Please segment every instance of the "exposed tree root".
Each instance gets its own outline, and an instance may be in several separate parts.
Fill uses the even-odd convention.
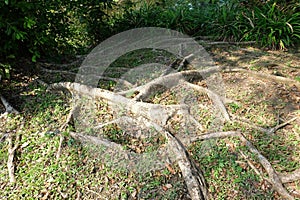
[[[251,142],[250,142],[239,132],[220,132],[216,133],[209,133],[205,135],[194,136],[193,141],[197,141],[197,136],[199,140],[215,138],[232,137],[237,137],[248,147],[249,151],[255,155],[260,163],[264,168],[268,174],[269,178],[265,178],[268,182],[272,184],[274,189],[285,199],[294,199],[294,197],[289,194],[282,184],[284,181],[280,181],[282,176],[279,176],[278,174],[273,168],[269,161],[253,146]],[[299,176],[299,171],[294,172],[289,178],[291,179],[286,179],[285,181],[289,180],[298,180]],[[255,172],[260,174],[256,169]],[[249,165],[252,166],[254,165]]]
[[[16,181],[14,172],[15,170],[14,160],[15,152],[19,145],[20,135],[17,135],[16,139],[15,140],[15,144],[13,144],[13,139],[11,134],[10,134],[7,139],[8,139],[8,146],[9,144],[8,151],[8,159],[7,164],[9,176],[10,183],[15,183]]]
[[[166,75],[171,73],[172,72],[181,71],[184,67],[184,66],[188,64],[188,59],[189,59],[195,55],[191,54],[181,59],[177,59],[162,73],[160,77],[166,76]],[[177,68],[176,71],[173,69]],[[176,67],[177,66],[179,67]]]
[[[170,133],[162,128],[166,125],[168,119],[172,117],[174,113],[181,112],[188,115],[189,113],[188,109],[183,105],[178,105],[164,106],[141,102],[126,98],[122,96],[103,89],[93,88],[75,83],[58,83],[50,86],[49,89],[55,89],[66,88],[71,91],[90,96],[105,99],[114,104],[133,113],[137,116],[142,116],[145,118],[144,123],[149,120],[148,126],[154,126],[156,130],[164,134],[169,141],[173,150],[186,182],[191,197],[196,200],[201,199],[209,199],[208,189],[202,172],[197,168],[195,164],[191,162],[184,146]],[[80,140],[98,145],[103,145],[113,149],[114,151],[119,149],[119,150],[122,155],[127,154],[128,158],[130,155],[122,150],[122,146],[109,141],[105,139],[77,133],[71,133],[71,136]],[[102,127],[108,124],[114,123],[117,121],[113,121],[99,126]]]
[[[278,130],[289,124],[297,119],[299,117],[295,117],[274,127],[268,128],[264,128],[256,125],[250,122],[250,121],[234,115],[232,116],[233,120],[234,121],[247,125],[249,127],[261,132],[268,134],[273,134]]]
[[[14,107],[10,105],[8,101],[1,95],[0,96],[1,101],[4,106],[6,111],[4,112],[7,113],[12,113],[19,114],[19,113]],[[2,113],[1,117],[3,115]]]
[[[16,133],[16,136],[14,142],[12,133],[7,133],[9,134],[2,134],[0,141],[5,140],[7,137],[8,143],[8,155],[7,166],[8,170],[9,178],[10,183],[15,183],[16,181],[14,171],[15,173],[15,167],[14,162],[15,152],[19,146],[20,138],[21,138],[20,134]],[[7,116],[8,113],[12,113],[19,114],[19,112],[9,104],[7,100],[1,95],[0,94],[0,98],[6,110],[5,113],[0,116],[0,119],[6,116]],[[24,126],[24,122],[23,120],[22,124],[19,129],[22,129]],[[1,81],[1,76],[0,79]]]
[[[151,95],[160,91],[164,91],[175,86],[179,83],[180,80],[184,80],[189,82],[195,80],[202,80],[207,76],[214,73],[219,72],[222,68],[218,66],[216,67],[211,67],[206,69],[200,70],[194,70],[184,71],[168,74],[169,75],[159,77],[149,82],[144,85],[124,91],[119,92],[117,93],[121,95],[125,95],[128,93],[139,92],[139,93],[135,98],[136,101],[144,100],[150,96]]]
[[[268,180],[273,186],[273,187],[283,198],[292,200],[294,197],[290,195],[286,189],[284,187],[277,173],[274,169],[270,163],[247,139],[241,134],[239,134],[239,136],[242,142],[244,142],[251,152],[256,155],[259,161],[264,168],[267,172],[269,176]]]
[[[97,88],[94,88],[76,83],[65,82],[63,83],[58,83],[52,84],[49,88],[49,90],[66,88],[71,91],[80,93],[80,94],[89,96],[95,98],[102,98],[108,101],[122,110],[126,110],[127,112],[131,112],[138,116],[142,116],[149,120],[155,120],[155,122],[162,126],[165,126],[167,122],[174,114],[179,112],[183,110],[189,109],[184,105],[169,105],[165,106],[157,104],[146,103],[142,102],[138,102],[132,99],[129,99],[122,96],[109,91]]]
[[[16,135],[14,139],[12,133],[9,133],[7,137],[8,143],[8,157],[7,164],[9,177],[10,183],[14,183],[16,182],[15,175],[15,166],[14,161],[15,153],[19,145],[21,139],[21,135],[16,131],[15,135]],[[24,125],[24,121],[22,121],[22,123],[18,130],[19,130],[23,129]]]
[[[78,93],[82,95],[86,95],[93,98],[99,98],[107,100],[109,104],[119,108],[121,110],[125,111],[126,115],[131,117],[133,113],[133,119],[140,117],[144,118],[144,125],[154,127],[158,132],[162,133],[168,139],[168,143],[174,154],[184,177],[190,194],[193,199],[206,199],[210,198],[203,174],[191,160],[184,146],[192,143],[198,140],[206,140],[214,138],[237,137],[248,147],[249,151],[257,157],[259,162],[268,174],[268,178],[264,178],[262,174],[256,169],[248,157],[241,152],[241,154],[247,162],[250,167],[261,177],[269,182],[278,193],[285,199],[294,199],[292,195],[284,188],[283,184],[295,180],[299,180],[299,171],[289,174],[288,178],[284,178],[275,171],[269,161],[246,139],[242,133],[234,131],[209,133],[200,135],[190,135],[186,136],[182,134],[177,134],[176,137],[166,130],[166,125],[169,119],[176,114],[180,113],[188,117],[192,117],[189,112],[189,107],[186,105],[164,105],[147,103],[143,102],[151,95],[157,93],[161,86],[168,88],[175,86],[181,81],[191,88],[207,94],[212,100],[215,106],[219,109],[223,116],[227,121],[231,120],[224,104],[225,100],[211,90],[187,82],[197,79],[202,80],[204,75],[214,72],[219,71],[221,67],[217,67],[199,71],[194,70],[174,73],[160,77],[144,85],[122,92],[116,93],[97,88],[92,88],[81,84],[68,82],[52,84],[48,89],[67,89],[73,93]],[[122,155],[129,158],[133,155],[123,150],[122,146],[106,139],[79,133],[71,133],[71,136],[81,141],[98,145],[103,145],[114,150],[119,150]],[[233,121],[244,123],[255,129],[269,134],[274,133],[281,128],[295,120],[295,118],[269,129],[257,126],[246,120],[233,116]],[[96,126],[98,129],[113,123],[117,123],[122,119],[122,115],[121,118]],[[129,99],[123,96],[129,92],[136,92],[140,92],[135,98]],[[273,77],[272,80],[274,79],[295,84],[294,81],[279,78],[279,79]],[[233,70],[233,72],[244,72],[249,70]],[[201,123],[196,123],[200,131],[201,129]],[[193,123],[197,120],[190,118]]]
[[[83,61],[86,57],[86,55],[79,55],[75,57],[78,59],[70,63],[65,64],[49,63],[41,63],[43,62],[37,63],[43,66],[50,67],[52,66],[58,68],[62,69],[67,68],[74,66],[79,66]]]
[[[93,75],[93,77],[98,79],[100,80],[104,80],[117,82],[126,86],[130,88],[130,87],[134,86],[131,83],[125,80],[116,78],[109,77],[105,76],[101,76]],[[77,76],[81,76],[77,73],[68,71],[60,70],[54,70],[48,69],[41,67],[40,68],[41,70],[48,73],[57,73],[65,75]]]
[[[296,181],[300,180],[300,169],[298,169],[290,173],[283,174],[279,174],[279,176],[283,183],[295,182]]]
[[[278,130],[294,121],[299,117],[295,117],[287,121],[276,126],[272,128],[269,128],[267,132],[269,134],[273,134]]]
[[[61,132],[66,128],[71,121],[75,111],[76,111],[77,107],[78,106],[74,105],[69,113],[65,123],[61,126],[59,130],[60,132],[60,138],[58,150],[56,154],[56,159],[59,159],[61,154],[63,142],[64,142],[64,136]]]
[[[189,155],[184,146],[179,140],[170,133],[157,125],[158,124],[152,123],[150,122],[149,126],[154,126],[155,129],[160,132],[163,132],[168,141],[171,148],[176,157],[176,160],[180,168],[184,178],[190,195],[193,200],[197,200],[200,199],[202,200],[207,199],[211,199],[211,197],[208,191],[208,187],[203,174],[202,172],[190,158]]]
[[[194,200],[210,199],[210,195],[208,192],[208,188],[201,170],[196,166],[190,158],[185,148],[178,139],[177,139],[171,134],[156,124],[151,122],[146,122],[148,127],[149,126],[153,127],[158,131],[164,134],[167,138],[169,142],[168,144],[171,148],[176,157],[176,161],[177,161],[181,170],[188,188],[190,196]],[[71,132],[70,135],[76,139],[80,140],[81,142],[104,146],[119,152],[124,157],[130,158],[133,156],[128,152],[124,151],[123,147],[120,145],[103,138],[101,138],[79,133]]]
[[[209,45],[245,45],[256,44],[256,41],[252,41],[240,42],[232,42],[220,41],[210,42],[204,41],[200,41],[200,44]]]
[[[224,118],[226,121],[230,121],[230,117],[224,104],[224,100],[218,95],[214,92],[206,88],[202,87],[198,85],[192,84],[188,82],[184,82],[184,84],[185,84],[192,88],[201,92],[202,92],[206,93],[209,97],[214,103],[214,104],[222,114]]]
[[[209,133],[198,135],[187,135],[189,136],[183,135],[177,135],[176,137],[186,146],[190,145],[191,144],[194,142],[201,140],[206,140],[219,138],[223,138],[236,136],[237,132],[235,131],[230,131],[226,132],[217,132]]]
[[[261,73],[245,69],[241,68],[237,68],[225,67],[223,68],[224,72],[229,72],[227,73],[234,72],[238,72],[247,73],[259,78],[262,78],[268,80],[272,80],[276,82],[285,83],[290,85],[294,85],[298,87],[300,87],[300,83],[297,81],[289,78],[278,76],[268,74],[264,73]]]

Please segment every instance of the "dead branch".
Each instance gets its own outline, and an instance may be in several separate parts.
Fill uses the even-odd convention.
[[[272,80],[278,82],[284,83],[297,86],[298,87],[300,87],[300,83],[295,80],[289,78],[278,76],[272,75],[265,73],[260,73],[253,71],[241,68],[238,68],[224,67],[224,72],[230,73],[233,72],[241,72],[250,74],[256,77],[261,78],[268,80]]]

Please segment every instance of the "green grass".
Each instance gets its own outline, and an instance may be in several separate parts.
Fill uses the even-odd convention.
[[[83,144],[73,139],[68,135],[69,127],[64,134],[66,138],[61,156],[57,161],[55,157],[58,149],[59,141],[59,132],[56,130],[63,124],[70,109],[69,105],[70,100],[60,93],[56,94],[46,92],[46,88],[35,86],[30,86],[28,91],[23,93],[24,104],[22,108],[24,111],[21,115],[25,120],[25,125],[22,130],[18,130],[15,134],[21,134],[20,146],[15,155],[16,169],[15,173],[17,181],[14,185],[8,184],[8,173],[6,165],[7,157],[7,142],[0,143],[0,184],[3,188],[0,192],[1,197],[8,199],[39,199],[47,196],[52,199],[63,199],[64,196],[69,199],[76,199],[79,192],[84,199],[94,199],[100,196],[112,199],[127,199],[134,193],[145,198],[149,198],[166,196],[169,199],[177,199],[179,194],[177,190],[184,190],[184,186],[181,179],[176,180],[171,184],[178,184],[166,191],[162,190],[162,185],[166,184],[173,178],[177,176],[164,171],[164,173],[140,175],[140,180],[135,178],[136,175],[120,169],[109,167],[98,155],[98,149],[87,144]],[[11,115],[4,123],[6,131],[12,131],[17,130],[21,123],[21,117],[15,117]],[[117,129],[111,126],[111,130],[107,134],[112,141],[118,142],[124,145],[129,142],[123,141]],[[145,143],[151,143],[154,139],[149,138]],[[149,146],[144,150],[149,151],[153,150]],[[36,103],[39,102],[38,107]]]

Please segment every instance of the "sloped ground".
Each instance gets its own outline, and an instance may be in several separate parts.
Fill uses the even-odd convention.
[[[65,137],[60,157],[56,159],[60,138],[59,128],[64,124],[71,109],[71,97],[69,93],[49,93],[39,80],[49,83],[74,80],[74,74],[52,73],[46,73],[34,66],[32,72],[15,72],[11,81],[4,81],[1,87],[4,96],[22,113],[18,116],[11,115],[1,118],[0,132],[1,137],[6,134],[20,136],[14,159],[16,183],[10,184],[6,163],[8,158],[7,152],[9,147],[8,139],[2,139],[0,145],[0,199],[185,199],[190,199],[187,190],[184,180],[176,163],[170,164],[162,169],[143,174],[115,168],[104,162],[97,149],[92,146],[75,140],[68,133],[73,130],[72,124],[62,132]],[[296,50],[290,52],[266,51],[252,47],[239,47],[231,45],[204,45],[213,56],[217,65],[244,68],[248,72],[222,72],[223,79],[227,98],[232,100],[225,105],[231,117],[238,120],[224,123],[223,131],[234,130],[240,130],[247,138],[269,161],[278,173],[288,173],[300,168],[300,52]],[[222,139],[213,139],[194,142],[187,147],[189,152],[203,171],[214,199],[282,199],[266,179],[261,177],[268,177],[265,171],[258,161],[237,138],[229,138]],[[103,130],[110,140],[120,143],[126,148],[138,153],[146,152],[164,145],[164,139],[159,137],[146,140],[140,140],[124,135],[120,127],[113,125]],[[207,95],[195,92],[194,99],[200,105],[193,111],[195,117],[203,127],[203,133],[212,130],[213,115],[212,102]],[[150,97],[149,102],[167,105],[180,102],[177,88]],[[153,57],[153,54],[137,53],[115,64],[123,67],[129,63],[138,63],[142,60]],[[112,115],[109,107],[106,102],[98,102],[99,122],[106,120]],[[168,123],[168,129],[179,134],[183,131],[182,116],[176,116]],[[289,192],[296,198],[300,198],[300,180],[284,184]],[[285,126],[270,134],[263,132],[260,127],[267,129],[292,119],[296,118]],[[268,74],[274,77],[285,77],[292,81],[280,81],[256,74]],[[104,87],[112,89],[115,85],[110,81],[101,83]],[[172,63],[172,59],[163,59],[166,64]],[[205,81],[194,83],[202,86],[206,85]],[[167,54],[161,53],[157,59],[162,59]],[[56,70],[63,70],[57,66]],[[18,137],[13,137],[14,142]]]

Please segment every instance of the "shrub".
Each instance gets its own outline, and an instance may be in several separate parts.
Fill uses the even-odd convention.
[[[104,12],[100,12],[106,5],[110,5],[112,0],[108,0],[86,1],[82,0],[72,1],[57,1],[41,0],[32,2],[23,0],[18,1],[13,0],[0,1],[0,31],[1,37],[0,46],[0,59],[4,60],[8,56],[12,55],[19,56],[25,56],[32,55],[33,62],[41,55],[53,56],[60,54],[71,54],[85,46],[94,39],[99,37],[97,32],[104,16]],[[92,40],[86,40],[90,38]]]
[[[284,49],[296,43],[300,38],[300,13],[295,11],[300,7],[295,5],[292,9],[287,9],[287,7],[282,8],[278,6],[276,2],[272,4],[267,3],[260,7],[255,7],[252,12],[249,12],[243,16],[249,20],[249,25],[243,37],[247,40],[256,40],[260,45],[270,47],[274,49],[279,48]]]

